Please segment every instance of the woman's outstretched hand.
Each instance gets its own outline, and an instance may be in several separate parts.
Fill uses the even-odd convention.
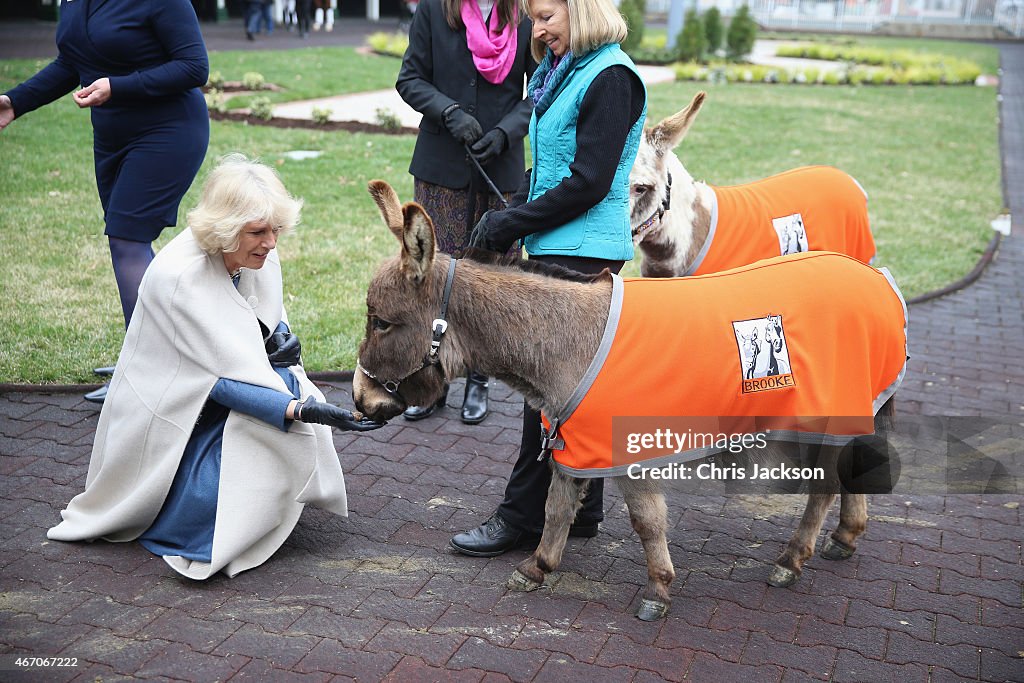
[[[0,95],[0,132],[15,119],[15,112],[10,98],[6,95]]]
[[[348,431],[357,431],[362,432],[374,430],[384,426],[384,422],[378,422],[365,418],[356,418],[353,413],[329,403],[318,401],[311,396],[294,406],[293,419],[303,422],[322,424]]]
[[[111,98],[111,91],[109,78],[104,77],[96,80],[91,84],[74,93],[73,97],[77,105],[81,108],[87,108],[102,105]]]

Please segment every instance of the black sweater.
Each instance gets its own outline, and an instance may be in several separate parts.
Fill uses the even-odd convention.
[[[645,102],[645,90],[639,78],[627,67],[616,65],[604,70],[593,80],[582,101],[577,121],[576,137],[577,149],[575,157],[569,168],[570,174],[557,185],[529,203],[530,170],[507,209],[488,216],[488,233],[499,241],[509,244],[530,234],[558,227],[581,215],[599,203],[609,192],[629,131],[642,114]]]

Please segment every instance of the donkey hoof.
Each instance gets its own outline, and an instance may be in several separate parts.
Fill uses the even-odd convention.
[[[768,583],[773,586],[778,587],[788,587],[795,583],[799,577],[797,573],[790,569],[775,565],[771,573],[768,578]]]
[[[664,618],[669,610],[669,604],[662,602],[643,598],[636,616],[641,620],[650,622]]]
[[[529,578],[516,569],[510,578],[507,583],[507,587],[512,590],[526,592],[532,591],[540,588],[542,584],[535,581]]]
[[[834,539],[829,537],[822,547],[820,554],[824,559],[837,561],[849,559],[854,553],[855,549]]]

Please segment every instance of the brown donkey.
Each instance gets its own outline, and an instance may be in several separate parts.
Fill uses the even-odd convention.
[[[841,255],[818,253],[776,259],[725,276],[627,281],[605,272],[593,278],[524,261],[513,267],[451,258],[435,251],[433,225],[422,207],[412,202],[401,206],[392,187],[374,180],[369,188],[387,224],[402,246],[399,255],[381,263],[367,292],[368,321],[352,386],[356,408],[374,419],[391,419],[410,405],[428,405],[439,396],[446,380],[474,367],[506,381],[556,423],[549,433],[554,462],[541,541],[536,551],[516,568],[508,586],[518,590],[535,590],[559,566],[571,524],[591,476],[612,476],[620,488],[646,555],[649,578],[637,616],[650,621],[667,613],[674,572],[666,540],[667,508],[657,480],[634,477],[636,465],[612,458],[610,420],[588,422],[579,389],[586,375],[593,381],[586,399],[611,382],[616,416],[690,415],[860,415],[859,433],[871,432],[873,417],[897,389],[905,366],[905,307],[886,274]],[[777,561],[768,582],[787,586],[798,578],[805,560],[813,554],[816,537],[838,488],[811,494],[800,525]],[[821,552],[829,560],[850,557],[867,520],[865,495],[842,491],[839,525]],[[629,318],[656,319],[659,306],[671,314],[658,330],[637,333],[664,343],[667,328],[687,327],[691,345],[663,344],[661,354],[641,350],[642,362],[631,361],[635,338],[610,344],[608,334],[622,334]],[[774,360],[758,373],[746,377],[735,340],[757,325]],[[764,302],[744,311],[715,311],[739,289],[771,297],[774,308],[766,314]],[[622,363],[640,377],[603,380],[605,370],[592,377],[599,356],[610,366]],[[791,313],[791,300],[810,301],[813,314]],[[637,382],[653,379],[661,390],[642,389]],[[596,439],[600,443],[594,454],[585,447]],[[720,363],[709,358],[717,350],[724,354]],[[566,406],[579,405],[568,419]],[[579,421],[584,433],[570,429]]]
[[[749,184],[725,187],[695,181],[673,150],[682,141],[704,103],[705,92],[698,92],[687,107],[644,131],[630,178],[631,224],[635,243],[643,254],[641,273],[646,277],[675,277],[719,272],[766,258],[811,250],[832,251],[852,256],[869,264],[876,252],[869,225],[866,194],[858,182],[842,171],[828,166],[801,167]]]

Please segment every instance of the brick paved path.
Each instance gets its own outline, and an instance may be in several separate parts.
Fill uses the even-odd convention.
[[[518,443],[519,397],[499,384],[492,416],[475,428],[441,417],[411,424],[401,420],[368,435],[336,434],[354,513],[347,520],[309,509],[284,547],[262,567],[237,577],[196,583],[180,578],[136,544],[66,544],[46,541],[44,534],[68,500],[83,489],[97,411],[74,394],[5,393],[0,398],[0,666],[10,666],[14,655],[77,657],[78,668],[29,672],[0,671],[0,680],[303,680],[632,681],[1020,681],[1024,681],[1020,496],[875,496],[871,502],[872,522],[856,556],[843,564],[812,558],[800,583],[787,590],[766,585],[767,570],[795,525],[801,502],[787,497],[704,496],[670,500],[670,547],[678,574],[672,612],[662,623],[641,623],[632,616],[645,576],[642,554],[616,491],[606,494],[607,519],[596,539],[571,539],[565,562],[548,589],[525,595],[507,591],[503,584],[522,551],[490,560],[461,557],[444,550],[450,535],[482,521],[499,499]],[[998,258],[978,283],[960,293],[912,308],[911,340],[914,357],[902,397],[912,411],[1020,416],[1024,373],[1021,235],[1006,238]],[[1004,47],[1003,136],[1008,193],[1018,226],[1024,221],[1024,44]],[[351,406],[347,383],[326,386],[330,400]]]

